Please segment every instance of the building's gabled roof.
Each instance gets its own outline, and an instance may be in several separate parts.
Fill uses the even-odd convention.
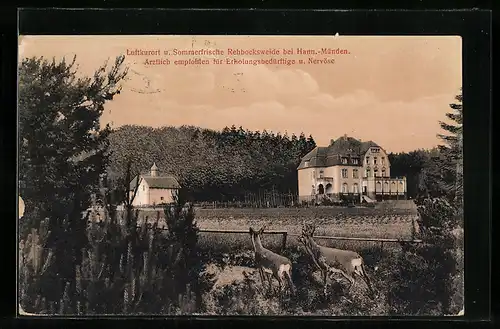
[[[303,157],[299,166],[297,169],[306,168],[305,163],[307,161],[309,162],[307,167],[328,167],[342,164],[341,163],[341,158],[346,157],[349,159],[363,157],[370,147],[379,145],[372,141],[363,142],[351,137],[344,136],[335,141],[327,147],[317,147]],[[358,165],[361,165],[362,161],[358,161]],[[351,161],[350,165],[354,165]]]
[[[378,144],[372,141],[369,141],[361,143],[360,152],[361,155],[364,155],[370,148],[371,147],[381,147]]]
[[[143,175],[139,176],[144,179],[150,188],[159,189],[180,189],[180,184],[174,176],[157,176]],[[137,176],[130,182],[130,190],[133,191],[137,183]]]

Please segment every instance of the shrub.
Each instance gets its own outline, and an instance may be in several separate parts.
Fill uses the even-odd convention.
[[[178,199],[174,205],[166,207],[168,234],[158,227],[159,216],[151,226],[145,221],[137,227],[138,210],[134,211],[129,203],[121,221],[111,200],[111,194],[107,193],[104,198],[106,202],[104,222],[90,222],[86,230],[88,243],[80,252],[81,261],[74,267],[75,279],[71,280],[61,275],[53,265],[58,261],[53,249],[45,247],[48,236],[48,220],[42,221],[38,229],[33,229],[27,240],[20,243],[20,305],[27,313],[41,313],[74,315],[97,314],[190,314],[200,309],[202,300],[198,297],[213,283],[210,275],[204,273],[204,267],[196,252],[197,232],[192,206],[183,204],[183,199]]]
[[[425,242],[421,245],[416,245],[405,243],[401,243],[403,251],[398,260],[392,276],[393,285],[388,294],[388,302],[391,306],[391,313],[400,314],[433,315],[450,314],[452,297],[455,293],[455,288],[453,284],[453,279],[457,274],[457,262],[454,254],[455,250],[455,240],[452,233],[455,223],[455,209],[445,199],[439,198],[423,200],[422,204],[418,206],[419,216],[418,224],[420,228],[419,237]]]

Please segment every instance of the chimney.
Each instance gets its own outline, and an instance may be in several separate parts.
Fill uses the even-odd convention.
[[[154,177],[158,176],[158,168],[154,162],[153,165],[151,168],[151,176]]]

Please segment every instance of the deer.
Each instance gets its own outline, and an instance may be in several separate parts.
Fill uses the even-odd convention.
[[[285,279],[292,294],[295,294],[295,287],[291,277],[292,263],[288,258],[273,252],[263,247],[260,237],[264,231],[265,227],[262,227],[258,232],[251,227],[250,226],[249,230],[255,254],[255,264],[260,274],[262,285],[265,286],[265,277],[267,277],[269,284],[269,290],[272,291],[272,276],[279,282],[279,292],[281,293],[283,286],[283,282]]]
[[[327,291],[327,281],[328,277],[336,273],[342,274],[349,282],[349,286],[347,292],[349,292],[354,284],[356,275],[360,276],[366,284],[370,293],[370,298],[374,300],[374,292],[372,288],[370,280],[366,273],[362,256],[358,253],[353,251],[326,247],[319,245],[314,241],[313,236],[316,227],[312,225],[304,225],[301,236],[299,238],[300,243],[302,243],[307,253],[310,257],[315,267],[321,271],[324,288],[323,292],[326,297]]]

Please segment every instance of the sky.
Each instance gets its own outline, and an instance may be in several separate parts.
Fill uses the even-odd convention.
[[[125,64],[129,70],[122,92],[106,105],[101,124],[111,123],[113,127],[130,124],[158,127],[168,125],[193,125],[217,130],[233,125],[255,130],[312,135],[318,146],[327,146],[329,141],[345,134],[363,140],[373,140],[389,152],[406,152],[421,148],[431,148],[441,143],[436,134],[443,133],[438,122],[444,119],[462,85],[461,37],[456,36],[162,36],[20,36],[19,41],[19,58],[42,56],[48,59],[76,58],[79,74],[90,75],[108,59],[110,66],[118,55],[125,55]],[[297,64],[269,63],[256,65],[227,63],[226,58],[249,60],[273,58],[295,60]],[[229,49],[249,50],[256,49],[275,49],[281,52],[277,55],[228,54]],[[224,51],[224,55],[173,55],[174,50],[198,50]],[[207,60],[209,64],[197,65],[176,65],[174,61],[196,58]],[[320,54],[322,48],[346,50],[344,54]],[[143,50],[160,51],[160,55],[133,55],[137,49]],[[145,60],[170,60],[170,65],[150,65]],[[333,64],[307,63],[310,58],[314,60],[335,60]],[[316,54],[298,54],[297,48],[313,50]],[[293,49],[294,54],[283,54],[283,49]],[[214,59],[222,60],[222,64],[215,64]]]

